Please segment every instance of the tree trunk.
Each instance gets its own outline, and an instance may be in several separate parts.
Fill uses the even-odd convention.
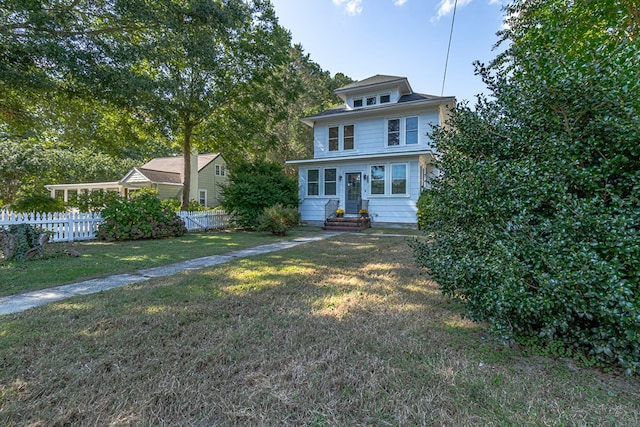
[[[183,188],[182,195],[181,210],[187,210],[190,198],[191,174],[191,138],[194,126],[194,124],[189,122],[185,122],[184,129],[183,154],[184,161],[183,180]]]

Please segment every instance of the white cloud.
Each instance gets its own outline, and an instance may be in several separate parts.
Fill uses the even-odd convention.
[[[345,11],[350,15],[359,15],[363,9],[362,4],[362,0],[332,0],[335,5],[344,7]]]
[[[440,1],[437,7],[437,14],[430,21],[435,22],[441,18],[453,12],[455,3],[455,0],[440,0]],[[462,7],[471,2],[473,0],[458,0],[457,7]]]
[[[404,5],[407,1],[408,0],[394,0],[393,4],[396,6],[400,6]]]

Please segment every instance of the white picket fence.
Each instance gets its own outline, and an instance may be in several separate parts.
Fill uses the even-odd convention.
[[[29,224],[46,231],[50,233],[50,241],[56,242],[88,240],[95,239],[96,232],[99,224],[103,221],[99,213],[80,213],[72,212],[50,213],[39,213],[35,212],[27,213],[17,213],[10,211],[0,210],[0,227],[6,228],[10,225],[19,224]]]
[[[50,242],[65,242],[95,239],[98,226],[103,220],[100,213],[85,213],[73,212],[51,213],[17,213],[5,210],[0,210],[0,228],[6,228],[14,224],[30,224],[50,233]],[[177,213],[184,221],[188,231],[202,231],[216,229],[223,229],[229,226],[229,215],[221,211],[214,211],[190,212],[182,211]]]
[[[184,211],[177,212],[178,216],[183,220],[188,231],[203,231],[217,229],[224,229],[228,227],[230,222],[230,217],[226,212],[217,210],[215,211],[196,211],[192,212]]]

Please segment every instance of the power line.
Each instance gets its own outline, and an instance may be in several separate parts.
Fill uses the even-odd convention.
[[[448,65],[449,56],[451,45],[453,32],[456,13],[457,5],[457,0],[455,0],[452,19],[450,32],[447,51],[444,70],[443,79],[442,83],[441,96],[443,96],[445,84]]]

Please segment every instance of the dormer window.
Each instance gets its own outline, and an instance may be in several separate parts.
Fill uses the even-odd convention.
[[[366,100],[367,106],[377,105],[377,96],[373,96],[371,97],[367,97]]]
[[[390,101],[390,94],[383,94],[385,95],[380,95],[380,104],[387,103],[391,102]]]
[[[354,99],[353,102],[353,107],[355,108],[359,108],[363,106],[363,99],[361,98],[359,99]]]

